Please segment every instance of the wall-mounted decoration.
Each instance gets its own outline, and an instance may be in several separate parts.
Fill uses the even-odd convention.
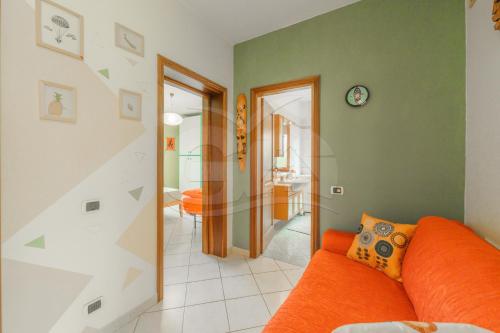
[[[109,69],[105,68],[106,69],[102,69],[97,72],[99,73],[106,78],[109,79],[110,77]]]
[[[144,57],[144,37],[140,34],[118,23],[115,23],[115,45],[118,47],[142,57]]]
[[[141,197],[144,187],[142,186],[140,187],[139,187],[129,191],[129,194],[137,201],[139,201]]]
[[[41,119],[68,122],[76,122],[77,112],[76,93],[76,89],[72,87],[56,83],[44,81],[40,81],[39,86],[39,113]]]
[[[362,106],[366,104],[369,98],[369,93],[368,89],[364,86],[358,85],[355,86],[349,89],[346,95],[346,101],[349,105],[354,107],[358,107]]]
[[[495,22],[495,27],[494,25],[495,30],[500,30],[500,0],[494,0],[493,6],[492,17],[493,22]]]
[[[82,16],[60,5],[49,0],[36,0],[36,27],[37,45],[41,46],[60,53],[79,59],[83,60],[84,56],[83,43],[84,25]]]
[[[236,126],[237,152],[239,164],[240,171],[244,171],[246,167],[247,141],[247,102],[245,94],[240,94],[237,98]]]
[[[138,93],[122,89],[120,89],[119,96],[119,113],[121,118],[139,121],[141,121],[142,117],[142,95]]]
[[[169,151],[175,151],[176,149],[175,142],[176,142],[174,137],[167,137],[166,140],[166,150]]]
[[[475,4],[477,0],[469,0],[469,8],[473,8],[473,7]]]

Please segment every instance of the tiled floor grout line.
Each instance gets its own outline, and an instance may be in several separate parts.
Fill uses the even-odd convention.
[[[226,314],[227,321],[228,325],[229,331],[230,333],[231,329],[228,312],[227,307],[227,303],[225,293],[224,286],[222,282],[222,275],[221,271],[220,264],[219,260],[217,260],[217,267],[218,265],[220,279],[222,290],[224,301],[224,306]]]

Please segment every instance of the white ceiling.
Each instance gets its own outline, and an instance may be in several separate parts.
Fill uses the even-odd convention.
[[[166,84],[164,86],[164,112],[177,113],[183,116],[192,115],[201,113],[202,109],[202,97],[193,93],[190,93],[182,89]],[[174,93],[173,98],[171,97],[170,93]]]
[[[279,114],[290,120],[299,127],[303,128],[307,128],[311,126],[311,88],[304,88],[302,89],[291,90],[277,94],[265,96],[264,99],[272,108],[274,113]]]
[[[233,45],[250,39],[294,24],[356,2],[361,0],[178,0],[203,22],[214,32]]]

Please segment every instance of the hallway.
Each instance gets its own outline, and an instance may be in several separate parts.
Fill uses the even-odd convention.
[[[165,298],[163,302],[154,306],[132,322],[118,331],[120,333],[200,333],[221,333],[230,332],[253,333],[259,332],[279,307],[303,273],[303,268],[266,257],[250,259],[237,255],[229,255],[225,260],[203,254],[201,250],[201,223],[197,223],[197,230],[193,230],[193,221],[191,215],[180,218],[177,208],[166,208],[164,212],[165,230]]]

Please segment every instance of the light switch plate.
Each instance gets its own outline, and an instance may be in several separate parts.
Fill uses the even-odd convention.
[[[332,195],[338,195],[343,196],[344,194],[344,190],[343,186],[338,186],[334,185],[332,186],[331,187],[331,191],[330,191]]]
[[[100,211],[102,206],[100,200],[90,200],[88,201],[84,201],[82,204],[82,212],[85,214],[95,213]]]

